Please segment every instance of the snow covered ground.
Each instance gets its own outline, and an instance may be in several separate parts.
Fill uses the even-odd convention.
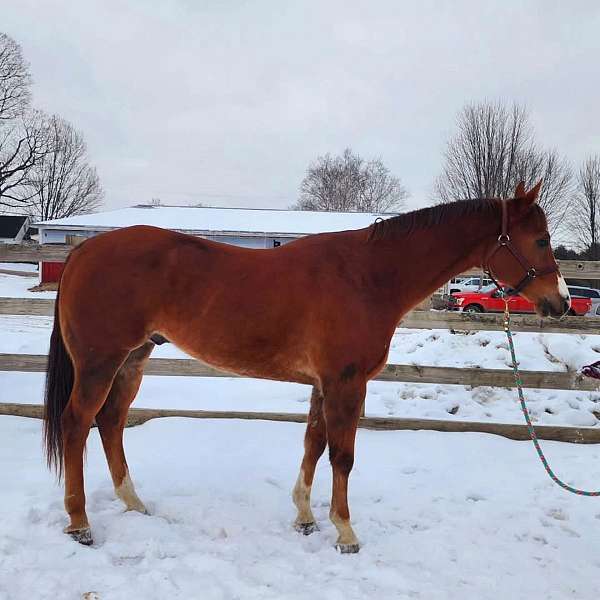
[[[8,263],[0,262],[0,269],[5,270],[11,270],[21,272],[29,272],[33,274],[38,274],[38,264],[26,263]]]
[[[101,600],[149,598],[286,598],[474,598],[596,598],[599,592],[600,544],[600,500],[572,497],[548,481],[530,445],[483,434],[445,434],[433,432],[360,432],[350,494],[353,522],[364,547],[358,556],[339,556],[332,548],[336,533],[327,519],[331,474],[325,459],[319,467],[313,498],[321,531],[306,539],[290,529],[294,514],[289,496],[301,458],[303,426],[284,423],[160,419],[126,431],[126,444],[134,481],[152,516],[124,513],[114,497],[96,430],[90,436],[86,482],[95,546],[79,547],[60,532],[65,523],[61,491],[43,465],[39,421],[0,416],[0,600],[81,598],[86,591],[97,591]],[[303,412],[308,408],[309,388],[300,385],[231,378],[146,377],[135,406]],[[513,390],[370,382],[366,414],[514,422],[522,420]],[[397,330],[388,362],[464,367],[508,368],[509,355],[502,332],[478,332],[467,336],[446,331]],[[563,371],[575,369],[600,357],[600,336],[522,333],[514,336],[522,369]],[[600,393],[529,390],[527,394],[535,420],[541,423],[597,426],[600,416]],[[545,442],[551,462],[567,482],[600,488],[600,448]],[[45,354],[53,319],[44,317],[0,316],[0,352]],[[0,402],[40,403],[43,384],[43,374],[0,373]],[[54,297],[54,293],[31,293],[29,279],[0,274],[0,296]],[[155,357],[184,357],[176,348],[166,345],[156,349]]]
[[[39,281],[34,277],[23,277],[12,275],[5,273],[0,273],[0,297],[21,298],[54,298],[57,292],[30,292],[29,289],[36,285]],[[26,268],[30,265],[13,263],[13,269],[34,272]],[[3,263],[6,269],[12,263]]]
[[[336,531],[327,519],[331,478],[327,460],[320,461],[312,499],[321,530],[309,537],[298,535],[290,525],[295,516],[290,496],[300,460],[304,427],[298,424],[180,419],[157,419],[126,431],[126,446],[134,480],[152,515],[125,513],[114,496],[96,429],[90,434],[86,475],[88,507],[96,544],[83,548],[60,532],[65,523],[61,491],[42,464],[39,421],[5,416],[0,420],[0,484],[3,496],[0,517],[0,599],[5,600],[74,600],[93,590],[104,600],[224,599],[331,600],[411,598],[477,600],[506,598],[536,600],[573,598],[595,600],[600,592],[600,501],[567,495],[546,478],[529,444],[483,434],[446,434],[434,432],[358,432],[356,463],[350,485],[352,520],[363,547],[358,555],[338,555],[333,548]],[[600,482],[600,448],[547,442],[545,446],[560,472],[579,484],[592,486]]]

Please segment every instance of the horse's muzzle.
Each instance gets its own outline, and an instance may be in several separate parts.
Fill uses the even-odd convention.
[[[539,316],[544,317],[549,317],[559,319],[565,316],[569,312],[571,305],[570,299],[561,297],[558,303],[554,303],[545,298],[536,305],[536,311]]]

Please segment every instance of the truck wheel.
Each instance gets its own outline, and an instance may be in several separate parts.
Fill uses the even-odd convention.
[[[484,312],[482,307],[480,305],[474,304],[470,304],[463,309],[463,312],[472,313],[480,313]]]

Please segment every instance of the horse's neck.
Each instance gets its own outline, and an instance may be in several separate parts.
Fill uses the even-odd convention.
[[[399,318],[441,287],[453,277],[474,267],[481,266],[486,247],[499,229],[499,225],[494,219],[466,218],[459,222],[443,223],[412,232],[409,236],[400,236],[394,240],[382,240],[374,242],[375,252],[375,270],[379,278],[385,277],[388,292],[382,300],[388,307],[391,313],[396,314]]]

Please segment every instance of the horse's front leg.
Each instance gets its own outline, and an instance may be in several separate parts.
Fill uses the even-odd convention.
[[[356,431],[366,391],[366,381],[355,376],[351,381],[330,386],[325,391],[324,410],[329,448],[330,461],[332,466],[333,478],[332,498],[330,512],[330,519],[336,527],[339,535],[335,547],[342,553],[355,553],[359,551],[359,542],[350,524],[350,515],[347,496],[348,488],[348,480],[354,461],[354,450]]]

